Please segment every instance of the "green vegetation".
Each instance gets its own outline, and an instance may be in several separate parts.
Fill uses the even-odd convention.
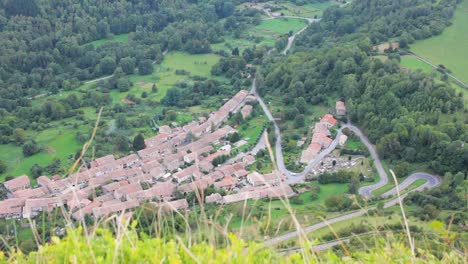
[[[272,12],[283,14],[286,16],[297,16],[310,18],[317,17],[321,17],[324,11],[329,7],[338,3],[332,0],[331,0],[329,1],[324,1],[313,3],[309,3],[302,5],[295,5],[289,2],[283,2],[278,4],[274,4],[271,2],[267,2],[266,4],[272,7],[274,11]]]
[[[413,52],[437,65],[441,64],[448,68],[452,72],[454,76],[462,80],[463,82],[468,83],[468,60],[465,59],[468,55],[468,52],[466,48],[466,43],[468,43],[468,29],[466,26],[468,23],[468,1],[464,0],[459,5],[456,10],[452,21],[452,25],[446,28],[440,35],[416,42],[410,46]]]
[[[106,263],[111,262],[119,262],[131,263],[145,261],[177,263],[268,263],[328,263],[332,260],[337,261],[345,261],[349,263],[374,263],[385,258],[386,263],[397,263],[414,261],[428,263],[452,263],[463,262],[462,257],[455,254],[444,254],[440,260],[430,253],[426,253],[421,257],[412,258],[410,249],[395,238],[386,243],[379,239],[371,239],[376,245],[372,251],[353,254],[352,258],[346,255],[342,256],[329,252],[318,254],[308,250],[301,254],[297,253],[287,256],[281,255],[258,243],[248,243],[241,240],[232,235],[226,235],[221,238],[227,242],[225,246],[212,245],[214,241],[190,242],[185,238],[180,238],[168,240],[161,238],[140,237],[135,231],[125,227],[118,229],[119,233],[114,235],[106,229],[98,229],[88,236],[80,229],[68,231],[69,235],[62,239],[54,237],[52,244],[43,246],[40,251],[27,255],[12,252],[12,256],[9,259],[2,254],[0,258],[1,263],[13,262],[18,263],[35,263],[39,262],[58,263],[72,259],[78,262],[88,262],[92,260],[99,260]],[[304,242],[304,246],[310,244]]]
[[[248,30],[248,33],[257,37],[260,37],[264,40],[260,43],[270,46],[274,46],[275,42],[282,36],[291,32],[295,33],[304,27],[307,23],[304,19],[284,18],[280,18],[278,19],[268,19],[264,20],[258,25]]]
[[[435,72],[435,69],[431,66],[427,64],[412,56],[402,56],[401,59],[400,63],[404,68],[416,71],[417,70],[422,70],[423,72],[430,73]]]
[[[120,34],[118,35],[114,35],[107,38],[98,40],[88,43],[96,47],[102,46],[103,45],[109,42],[113,42],[128,43],[129,39],[129,34]]]

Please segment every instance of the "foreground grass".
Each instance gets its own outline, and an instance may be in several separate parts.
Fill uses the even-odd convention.
[[[468,55],[467,45],[468,41],[468,15],[468,1],[465,0],[457,6],[453,20],[452,19],[453,25],[445,29],[441,35],[429,38],[415,43],[411,45],[411,50],[422,57],[426,58],[435,64],[442,64],[452,71],[453,75],[465,82],[468,82],[468,60],[466,59]]]
[[[136,232],[128,228],[123,227],[118,229],[115,236],[110,231],[99,229],[87,236],[80,230],[69,230],[69,235],[63,239],[53,238],[53,243],[43,247],[38,251],[26,256],[20,253],[13,253],[8,259],[2,254],[0,258],[0,263],[61,263],[65,262],[82,263],[138,263],[142,262],[161,263],[336,263],[344,261],[348,263],[408,263],[412,262],[410,249],[396,240],[387,242],[381,240],[374,251],[354,252],[350,255],[341,257],[332,252],[326,252],[319,255],[308,250],[301,254],[297,253],[287,256],[280,255],[269,248],[257,243],[250,243],[237,239],[234,235],[226,234],[224,239],[228,242],[226,246],[218,247],[208,242],[194,243],[178,238],[168,241],[159,238],[139,237]],[[441,261],[429,253],[416,259],[417,263],[461,263],[462,259],[453,253],[451,254],[443,254]]]

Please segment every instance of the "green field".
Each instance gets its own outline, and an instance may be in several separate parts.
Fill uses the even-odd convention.
[[[333,1],[325,1],[327,2],[319,3],[312,3],[299,6],[295,5],[292,3],[287,2],[278,4],[277,6],[280,6],[285,7],[277,11],[274,12],[276,13],[281,13],[285,15],[286,16],[295,16],[306,17],[311,18],[317,16],[317,17],[321,17],[325,9],[331,6],[337,4]]]
[[[148,94],[148,98],[156,101],[160,101],[166,95],[167,91],[180,81],[190,81],[190,77],[197,76],[212,77],[210,72],[213,65],[217,63],[220,57],[214,54],[200,54],[194,55],[181,52],[172,52],[165,55],[163,62],[159,65],[155,65],[155,70],[152,74],[143,76],[139,75],[130,75],[129,78],[133,83],[132,89],[128,92],[121,93],[118,91],[112,91],[111,95],[115,103],[121,101],[129,94],[133,94],[139,97],[145,90]],[[177,70],[184,70],[188,72],[188,75],[178,75],[174,72]],[[151,88],[153,84],[156,84],[158,91],[157,93],[151,93]]]
[[[282,35],[286,34],[290,32],[296,32],[303,28],[303,27],[307,25],[306,21],[302,19],[286,18],[280,18],[278,19],[268,19],[264,20],[258,25],[251,29],[250,29],[249,33],[253,34],[257,36],[262,36],[266,39],[270,39],[274,45],[274,41]]]
[[[35,138],[38,143],[43,147],[43,151],[27,158],[23,156],[21,147],[10,144],[4,145],[0,145],[0,160],[6,161],[8,168],[6,172],[0,175],[0,180],[4,180],[7,175],[18,176],[25,174],[30,175],[30,168],[35,164],[42,166],[46,166],[51,163],[53,159],[57,158],[62,161],[62,166],[66,167],[72,163],[72,160],[68,159],[69,155],[74,154],[81,148],[81,144],[76,140],[75,135],[77,131],[87,131],[86,127],[82,126],[77,129],[74,129],[69,126],[59,128],[50,128],[37,133],[28,134],[28,136]]]
[[[468,0],[464,0],[457,7],[453,21],[453,25],[445,29],[441,35],[429,38],[415,43],[411,45],[411,49],[413,52],[437,65],[442,64],[452,71],[453,75],[466,83],[468,80],[468,51],[467,47],[468,39]]]
[[[114,42],[127,43],[129,39],[129,34],[122,34],[118,35],[115,35],[105,39],[98,40],[88,43],[93,45],[96,47],[102,46],[104,44],[112,41]]]
[[[241,52],[246,48],[251,47],[255,45],[259,46],[263,45],[273,47],[276,41],[282,36],[289,33],[290,31],[297,32],[308,24],[305,19],[285,18],[280,18],[276,19],[265,19],[258,25],[250,27],[246,30],[241,38],[235,38],[231,36],[224,37],[224,42],[213,44],[211,45],[214,50],[222,50],[229,52],[237,46]]]
[[[420,70],[426,73],[431,73],[435,71],[435,69],[431,66],[423,62],[412,56],[401,56],[401,60],[400,63],[403,68],[409,69],[414,71],[419,70]]]

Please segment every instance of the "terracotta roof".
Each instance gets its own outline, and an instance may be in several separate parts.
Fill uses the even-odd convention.
[[[169,211],[173,211],[182,209],[186,209],[189,207],[188,203],[186,199],[179,199],[181,200],[177,200],[169,202],[162,202],[158,205],[160,206],[164,209],[163,210]]]
[[[112,192],[124,186],[129,185],[129,182],[125,180],[117,182],[115,182],[102,186],[102,189],[106,192]]]
[[[8,181],[6,181],[3,183],[5,187],[6,188],[10,191],[12,192],[17,190],[26,188],[30,186],[30,180],[28,176],[27,175],[23,175],[18,177],[17,177]]]
[[[330,123],[328,124],[335,125],[337,123],[336,119],[331,115],[329,114],[327,114],[323,116],[320,121],[321,122]]]
[[[112,155],[108,155],[95,159],[94,164],[99,167],[102,166],[106,166],[108,165],[115,164],[115,157]]]
[[[63,204],[61,199],[58,197],[50,197],[50,198],[28,199],[25,201],[25,205],[23,209],[23,216],[24,218],[28,218],[34,216],[37,212],[42,211],[50,211],[54,208]]]
[[[207,203],[211,203],[220,201],[224,198],[218,193],[214,193],[206,197],[205,198],[205,202]]]
[[[108,215],[112,213],[120,212],[125,210],[132,209],[138,206],[139,206],[139,202],[135,200],[129,200],[131,201],[122,202],[106,206],[107,207],[102,207],[94,208],[92,209],[94,217],[99,218]]]
[[[80,209],[74,213],[72,214],[72,218],[76,220],[81,220],[83,219],[85,215],[92,214],[94,208],[95,208],[99,207],[101,203],[99,202],[91,202],[91,203]]]
[[[114,196],[117,198],[125,197],[126,196],[132,193],[134,193],[142,190],[140,183],[132,183],[134,184],[130,184],[120,187],[119,188],[115,190]]]
[[[150,200],[154,198],[168,197],[172,196],[174,192],[176,187],[173,183],[169,182],[165,182],[163,183],[158,183],[153,186],[149,189],[147,190],[143,190],[127,195],[127,199],[133,199],[141,201],[144,200]]]
[[[31,198],[38,198],[47,196],[49,193],[48,188],[46,187],[38,187],[40,188],[31,189],[27,189],[19,190],[14,192],[13,195],[16,198],[20,198],[24,199]]]
[[[218,188],[224,188],[229,189],[233,187],[237,184],[237,180],[231,176],[226,176],[228,177],[224,177],[221,181],[215,183],[214,185]]]

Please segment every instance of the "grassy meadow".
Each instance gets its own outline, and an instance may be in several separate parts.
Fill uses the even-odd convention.
[[[282,9],[275,11],[275,13],[281,13],[287,16],[292,16],[307,17],[309,18],[317,16],[317,17],[321,17],[325,9],[337,3],[333,1],[327,1],[320,3],[311,3],[299,6],[293,4],[288,2],[276,4],[272,4],[273,6],[277,6]]]
[[[235,38],[232,36],[225,37],[223,42],[214,44],[211,45],[214,50],[223,50],[227,52],[231,52],[237,46],[241,52],[246,48],[251,47],[255,45],[259,46],[263,45],[273,47],[276,41],[280,39],[283,35],[287,34],[291,31],[295,33],[308,24],[304,19],[286,18],[280,18],[276,19],[263,19],[260,24],[249,28],[246,30],[241,38]]]
[[[430,73],[435,72],[435,69],[431,66],[427,64],[412,56],[401,56],[401,60],[400,63],[403,68],[415,71],[418,70],[420,70],[426,73]]]
[[[467,45],[468,41],[468,0],[465,0],[457,6],[454,17],[452,21],[453,25],[445,29],[442,34],[434,37],[417,42],[411,45],[411,49],[413,52],[437,65],[442,64],[446,66],[452,72],[454,76],[462,80],[463,82],[468,83],[468,59],[467,61],[468,53]]]
[[[96,47],[102,46],[103,45],[108,42],[114,42],[127,43],[129,39],[129,35],[127,32],[126,34],[114,35],[106,39],[97,40],[89,43]]]

